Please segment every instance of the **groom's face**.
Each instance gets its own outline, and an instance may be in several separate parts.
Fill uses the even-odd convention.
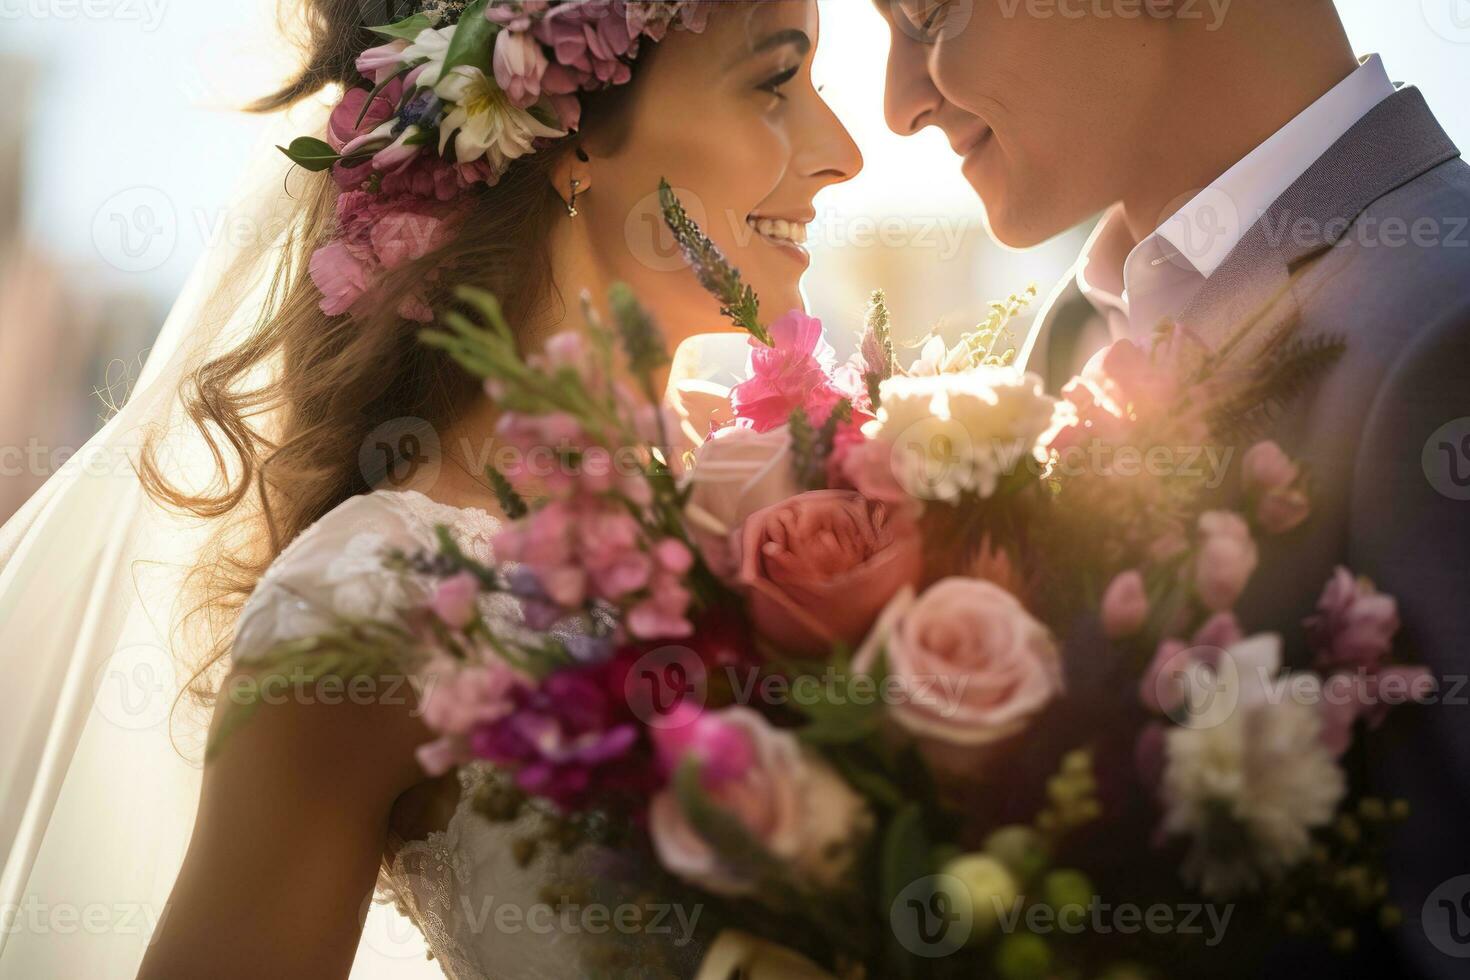
[[[885,109],[889,127],[904,136],[934,125],[943,131],[962,162],[962,172],[984,202],[991,231],[996,239],[1015,248],[1033,246],[1087,219],[1119,199],[1132,176],[1146,170],[1149,150],[1168,135],[1148,132],[1144,124],[1156,102],[1168,92],[1164,50],[1169,40],[1167,22],[1153,18],[1098,17],[1085,5],[1004,0],[874,0],[892,30]]]

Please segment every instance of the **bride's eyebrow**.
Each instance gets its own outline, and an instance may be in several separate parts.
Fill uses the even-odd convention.
[[[803,57],[812,50],[813,44],[808,34],[800,29],[788,28],[773,33],[755,43],[731,63],[732,68],[748,57],[764,53],[789,44]]]

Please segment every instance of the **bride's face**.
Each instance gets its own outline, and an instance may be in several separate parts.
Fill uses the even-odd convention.
[[[658,211],[657,190],[661,177],[677,189],[686,207],[759,295],[767,322],[803,304],[798,284],[809,263],[808,252],[797,243],[815,216],[813,198],[823,187],[852,178],[863,165],[858,148],[813,86],[811,64],[818,37],[817,0],[768,0],[718,4],[704,33],[671,32],[644,68],[615,147],[588,141],[590,186],[580,206],[608,278],[630,283],[671,332],[690,333],[725,327],[717,305],[675,253]]]

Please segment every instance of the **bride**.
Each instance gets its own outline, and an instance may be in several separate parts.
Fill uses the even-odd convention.
[[[348,94],[319,134],[341,158],[329,173],[296,143],[290,154],[304,165],[276,195],[287,212],[272,268],[246,311],[249,328],[207,345],[177,341],[196,356],[167,397],[207,446],[209,466],[186,473],[156,432],[135,459],[137,474],[154,507],[199,518],[210,545],[191,557],[192,644],[182,649],[193,694],[214,695],[274,644],[318,631],[326,618],[408,601],[403,584],[379,563],[384,550],[432,547],[437,524],[485,557],[499,518],[483,467],[492,458],[496,407],[460,368],[416,340],[428,311],[451,305],[454,286],[472,283],[497,294],[527,348],[580,319],[579,296],[603,297],[613,282],[629,283],[663,329],[669,347],[720,322],[717,302],[654,245],[659,179],[667,179],[771,310],[798,307],[814,195],[860,170],[860,153],[811,82],[818,3],[595,0],[573,3],[430,0],[409,10],[439,29],[370,35],[358,0],[301,0],[311,33],[307,64],[297,79],[257,108],[281,110],[337,85]],[[348,974],[375,886],[389,893],[420,929],[446,974],[454,978],[689,974],[699,947],[678,929],[612,948],[579,929],[532,927],[553,878],[618,856],[519,854],[514,831],[470,817],[473,797],[489,777],[480,771],[427,780],[414,753],[428,737],[408,697],[386,687],[371,698],[286,697],[267,704],[206,764],[192,836],[139,977],[323,978]],[[16,820],[18,844],[6,866],[6,901],[21,894],[46,850],[45,815],[67,803],[75,775],[49,781],[55,725],[30,807]],[[67,502],[65,487],[23,513],[0,547],[13,577],[38,533],[60,533],[53,509]],[[480,15],[497,27],[492,74],[455,68],[451,25]],[[452,166],[412,136],[438,122],[460,165]],[[425,94],[394,104],[406,81]],[[517,907],[519,927],[507,927],[502,907]],[[81,630],[67,644],[97,643]]]

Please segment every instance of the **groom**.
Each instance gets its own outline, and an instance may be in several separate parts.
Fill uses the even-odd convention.
[[[1052,293],[1021,356],[1055,390],[1103,346],[1124,338],[1145,342],[1161,320],[1177,322],[1211,345],[1256,314],[1261,332],[1294,319],[1301,338],[1340,337],[1347,351],[1328,374],[1282,411],[1270,436],[1311,467],[1313,518],[1291,534],[1262,543],[1262,569],[1240,609],[1245,625],[1281,631],[1290,643],[1335,564],[1346,564],[1398,598],[1404,627],[1399,639],[1442,680],[1438,705],[1400,709],[1370,779],[1375,793],[1409,798],[1413,814],[1388,859],[1393,899],[1404,914],[1391,974],[1443,978],[1470,976],[1470,669],[1470,169],[1413,87],[1394,87],[1379,57],[1355,58],[1331,0],[1241,0],[1213,5],[1186,0],[875,0],[893,33],[885,99],[888,123],[900,135],[938,126],[963,160],[963,173],[983,200],[993,236],[1012,248],[1034,246],[1100,213],[1102,217],[1074,267]],[[1360,975],[1363,963],[1295,963],[1315,976]]]

